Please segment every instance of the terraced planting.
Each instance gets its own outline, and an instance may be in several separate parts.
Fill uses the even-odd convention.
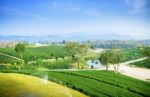
[[[43,63],[45,62],[41,63],[41,67],[43,67],[49,69],[67,69],[71,68],[71,65],[76,61],[72,60],[58,60],[54,62],[47,62]],[[35,64],[34,66],[36,66]]]
[[[130,49],[123,49],[123,51],[126,57],[126,58],[125,62],[126,61],[132,60],[144,57],[142,50],[139,48],[132,48]]]
[[[3,55],[0,54],[0,63],[13,63],[17,60],[12,58],[11,58],[7,56]]]
[[[43,78],[46,74],[47,75],[49,80],[65,85],[74,89],[82,92],[92,97],[150,97],[149,90],[150,92],[150,83],[142,81],[118,74],[117,75],[114,73],[110,71],[111,72],[103,71],[98,71],[94,70],[92,71],[20,71],[20,73],[23,73],[41,77]],[[13,72],[15,71],[10,71]],[[17,70],[16,72],[18,72]]]
[[[65,53],[65,51],[63,46],[58,46],[52,45],[54,46],[49,46],[35,47],[27,47],[25,51],[24,53],[23,51],[23,59],[27,61],[30,61],[34,59],[39,59],[39,58],[43,59],[47,59],[58,56],[59,57],[68,55]],[[18,57],[18,53],[16,52],[15,52],[14,48],[0,48],[0,52],[3,53],[17,57]],[[53,56],[51,55],[53,52]]]

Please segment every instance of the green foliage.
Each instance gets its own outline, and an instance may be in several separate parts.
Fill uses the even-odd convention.
[[[21,53],[25,51],[25,45],[20,43],[15,46],[15,51]]]
[[[125,56],[123,52],[119,49],[113,49],[112,51],[111,49],[110,62],[110,63],[115,64],[117,64],[123,61],[124,59],[125,61]]]
[[[58,61],[54,62],[43,63],[42,67],[50,69],[67,69],[71,68],[71,65],[75,62],[72,60],[56,60]]]
[[[15,46],[15,51],[19,53],[20,53],[20,59],[22,59],[22,54],[25,50],[25,45],[20,43]]]
[[[36,61],[36,65],[38,65],[39,69],[40,67],[43,63],[41,59],[39,59]]]
[[[131,65],[134,65],[140,67],[145,67],[150,69],[150,59],[146,59],[138,62],[131,63]]]
[[[104,65],[108,65],[108,64],[110,60],[111,54],[111,50],[105,50],[107,51],[103,51],[101,54],[99,59],[102,64]]]
[[[17,59],[16,63],[13,64],[20,70],[23,66],[24,64],[24,61],[18,60]]]
[[[148,57],[150,57],[150,47],[145,47],[144,50],[144,55]]]
[[[67,43],[65,49],[66,47],[66,52],[68,52],[72,57],[72,59],[76,59],[73,57],[77,56],[76,57],[78,64],[78,70],[80,66],[79,67],[80,58],[81,60],[80,56],[81,57],[87,53],[88,49],[86,45],[80,44],[76,42],[69,42]]]
[[[131,49],[123,49],[123,53],[125,54],[126,59],[123,61],[127,61],[136,59],[144,57],[143,52],[140,48],[133,48]]]
[[[131,78],[120,74],[117,75],[112,72],[100,71],[94,70],[96,71],[64,71],[60,72],[56,71],[14,71],[17,72],[28,74],[31,74],[35,76],[43,77],[45,74],[48,75],[48,79],[50,80],[61,84],[77,90],[89,95],[89,96],[94,97],[149,97],[150,95],[149,93],[150,89],[150,83]],[[13,71],[2,71],[5,72],[15,72]]]
[[[100,61],[103,65],[106,65],[106,71],[108,68],[108,63],[115,64],[117,64],[123,61],[125,57],[124,56],[123,52],[119,49],[113,49],[111,50],[106,50],[102,52],[99,59]],[[117,69],[120,69],[116,66],[118,65],[114,65],[114,68],[117,74]]]
[[[0,70],[18,70],[18,69],[15,65],[5,64],[6,65],[1,64],[0,66]]]
[[[79,43],[74,42],[70,42],[68,43],[67,43],[65,47],[66,51],[67,52],[71,55],[75,55],[76,54],[78,49]]]
[[[7,56],[3,55],[0,54],[0,63],[3,63],[8,64],[6,63],[14,64],[15,61],[16,63],[16,59],[11,58]]]
[[[86,45],[80,44],[76,42],[68,42],[66,45],[65,50],[66,48],[66,52],[67,52],[71,55],[76,55],[85,54],[86,53],[88,49]]]
[[[25,51],[23,53],[23,59],[26,61],[32,61],[38,59],[49,59],[54,57],[55,56],[59,56],[58,57],[62,56],[66,56],[69,54],[65,53],[64,47],[63,46],[59,46],[53,45],[52,46],[48,46],[36,47],[27,47]],[[17,51],[16,53],[15,50],[12,48],[0,48],[0,52],[10,55],[18,57]],[[54,56],[53,56],[50,55],[53,53]]]

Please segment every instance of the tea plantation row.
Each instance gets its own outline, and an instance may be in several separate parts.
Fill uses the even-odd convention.
[[[75,89],[84,93],[92,97],[150,97],[149,90],[150,92],[150,83],[131,78],[129,77],[118,74],[116,75],[115,73],[106,71],[97,71],[91,70],[89,71],[20,71],[21,74],[22,73],[37,76],[44,78],[46,77],[44,76],[48,76],[48,79],[57,83],[65,85],[71,88]],[[18,72],[20,72],[19,71],[15,71]],[[12,72],[14,72],[13,70]]]
[[[23,51],[23,59],[27,61],[31,61],[32,60],[41,58],[42,59],[49,59],[53,57],[60,57],[64,56],[63,57],[67,55],[63,46],[58,46],[54,45],[52,46],[48,46],[34,47],[27,47],[25,51],[24,53]],[[3,53],[17,57],[19,56],[17,52],[15,52],[14,48],[0,48],[0,52]]]

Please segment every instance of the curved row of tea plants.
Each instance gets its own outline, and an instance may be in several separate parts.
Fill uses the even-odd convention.
[[[60,71],[62,72],[58,71],[20,71],[21,74],[22,73],[28,74],[41,77],[44,78],[44,76],[48,76],[48,79],[52,81],[56,82],[60,84],[67,85],[67,86],[82,92],[92,97],[150,97],[149,90],[150,92],[150,83],[131,78],[129,77],[118,74],[116,76],[116,74],[112,72],[102,71]],[[19,71],[15,71],[18,72],[20,72]],[[13,70],[12,72],[14,72]]]
[[[3,55],[0,54],[0,63],[13,63],[17,60],[12,58],[11,58],[7,56]]]
[[[25,51],[24,53],[23,51],[23,59],[27,61],[31,61],[32,60],[41,58],[42,59],[48,59],[58,57],[63,57],[67,55],[63,46],[59,46],[53,45],[52,46],[48,46],[34,47],[27,47]],[[3,53],[17,57],[18,57],[18,53],[16,52],[15,52],[14,48],[0,48],[0,52]]]
[[[70,74],[72,75],[81,76],[87,78],[94,79],[101,82],[112,85],[114,86],[123,88],[128,90],[139,94],[145,96],[150,96],[149,92],[150,90],[150,83],[145,82],[144,84],[143,81],[138,80],[124,76],[120,74],[114,75],[114,73],[113,72],[101,71],[101,72],[96,70],[92,72],[90,71],[75,71],[71,72],[73,71],[69,72],[71,71],[63,72],[64,73]]]

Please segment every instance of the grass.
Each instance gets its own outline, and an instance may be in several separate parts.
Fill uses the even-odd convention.
[[[143,52],[140,48],[132,48],[130,49],[123,49],[124,55],[125,53],[126,60],[125,61],[133,60],[136,59],[144,57]]]
[[[145,67],[150,69],[150,59],[146,59],[138,62],[131,63],[130,65],[134,65],[140,67]]]
[[[48,69],[68,69],[72,67],[72,64],[75,62],[72,60],[58,60],[58,61],[47,63],[45,63],[41,66]]]
[[[0,73],[0,96],[3,97],[71,97],[85,97],[87,96],[77,91],[70,89],[66,87],[50,81],[46,82],[44,81],[46,80],[35,77],[27,75],[22,74],[8,73]]]
[[[67,54],[65,51],[64,47],[63,46],[59,46],[53,45],[52,46],[48,46],[34,47],[26,47],[25,53],[24,51],[23,54],[23,59],[27,61],[30,61],[34,59],[40,59],[38,58],[43,59],[49,59],[53,57],[57,57],[55,56],[60,57],[68,55]],[[3,53],[17,57],[19,56],[17,52],[15,52],[14,48],[0,48],[0,52]],[[52,52],[54,55],[54,56],[51,56]]]
[[[132,78],[119,74],[116,75],[114,72],[110,71],[103,71],[92,70],[88,71],[20,71],[20,74],[21,73],[23,73],[31,75],[38,76],[43,78],[44,75],[48,75],[48,79],[55,82],[59,83],[74,89],[84,93],[92,97],[150,97],[149,90],[150,92],[150,83],[148,82],[146,82]],[[5,71],[6,72],[14,72],[16,71]],[[19,72],[19,71],[17,71],[15,72]]]
[[[72,64],[76,61],[73,60],[56,60],[58,61],[50,62],[41,62],[40,65],[36,64],[37,63],[31,64],[25,64],[21,66],[21,70],[36,70],[40,68],[47,69],[68,69],[74,67]],[[6,64],[2,64],[1,62],[0,66],[0,70],[18,70],[19,66],[20,65],[14,64],[8,64],[10,63]]]
[[[0,63],[13,63],[17,60],[12,58],[11,58],[7,56],[3,55],[0,54]]]

